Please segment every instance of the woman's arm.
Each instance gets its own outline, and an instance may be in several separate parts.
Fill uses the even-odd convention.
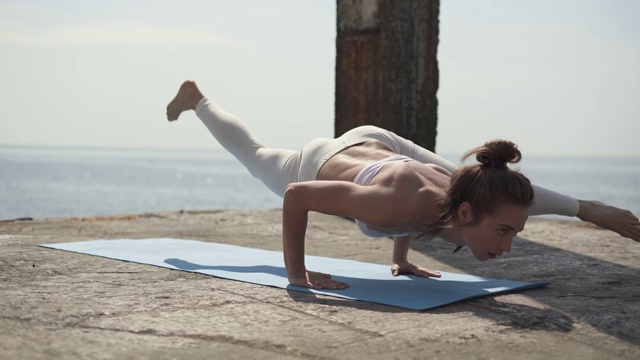
[[[408,251],[414,235],[407,235],[400,237],[394,237],[393,262],[391,270],[393,275],[396,276],[403,274],[411,274],[422,277],[440,277],[441,275],[439,272],[420,267],[413,264],[408,261]]]
[[[283,248],[285,265],[290,284],[317,289],[325,288],[330,289],[343,289],[349,286],[345,283],[332,280],[330,276],[326,274],[311,272],[306,269],[304,260],[305,252],[305,236],[309,211],[321,212],[325,214],[356,218],[375,223],[391,215],[379,205],[388,203],[391,194],[385,187],[375,186],[361,186],[349,182],[337,181],[310,181],[290,184],[285,191],[283,206]]]
[[[408,262],[408,252],[410,245],[412,241],[413,235],[412,234],[404,236],[398,236],[394,237],[393,259],[392,260],[394,264],[399,263]]]
[[[332,280],[330,275],[316,272],[311,272],[306,269],[304,260],[305,252],[305,237],[309,208],[305,206],[306,202],[303,194],[298,187],[290,187],[285,191],[283,207],[283,249],[285,266],[290,284],[315,289],[344,289],[349,287],[348,284]]]

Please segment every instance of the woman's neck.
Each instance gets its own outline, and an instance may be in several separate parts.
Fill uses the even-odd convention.
[[[438,236],[439,237],[451,243],[458,245],[466,245],[463,234],[463,229],[461,226],[457,226],[453,225],[454,226],[447,226],[443,227]]]

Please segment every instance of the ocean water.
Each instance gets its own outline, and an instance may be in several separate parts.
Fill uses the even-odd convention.
[[[0,146],[0,220],[24,217],[43,218],[119,215],[165,211],[235,209],[243,210],[281,208],[281,200],[254,178],[233,158],[222,150],[181,150],[177,151],[147,150]],[[582,199],[595,199],[630,210],[640,216],[640,158],[581,158],[528,157],[518,166],[535,183]],[[457,156],[445,155],[449,160],[456,161]]]
[[[1,147],[0,152],[0,219],[10,219],[20,217],[44,218],[116,215],[163,211],[227,209],[265,209],[281,207],[281,200],[254,178],[233,158],[222,151],[154,151],[126,150]]]

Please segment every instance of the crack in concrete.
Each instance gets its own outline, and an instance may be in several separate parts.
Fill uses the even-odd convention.
[[[239,294],[232,291],[227,290],[219,289],[219,291],[223,291],[235,295],[240,295],[258,302],[267,304],[271,305],[306,316],[324,321],[345,329],[354,331],[361,334],[365,334],[376,337],[384,337],[384,334],[377,332],[356,327],[324,317],[306,312],[302,310],[296,309],[289,306],[285,306],[277,303],[271,302],[244,294]]]
[[[245,346],[250,348],[270,352],[279,355],[285,355],[299,357],[314,360],[328,360],[329,358],[319,356],[303,352],[299,350],[291,348],[283,344],[278,344],[263,340],[257,341],[244,340],[224,335],[189,334],[163,333],[151,328],[139,330],[132,330],[94,326],[84,325],[72,327],[81,329],[118,332],[139,335],[148,335],[162,337],[172,337],[209,342],[217,342]]]

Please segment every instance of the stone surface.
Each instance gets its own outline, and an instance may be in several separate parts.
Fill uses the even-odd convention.
[[[416,263],[440,270],[526,281],[551,280],[552,284],[547,288],[465,301],[421,313],[381,305],[294,292],[155,267],[42,248],[38,244],[98,239],[172,237],[224,243],[281,251],[280,210],[265,211],[224,211],[165,213],[82,219],[48,219],[0,223],[0,359],[202,359],[221,358],[302,359],[401,358],[476,359],[551,358],[573,359],[640,358],[640,299],[639,274],[640,244],[586,224],[570,221],[531,219],[510,253],[497,261],[477,262],[466,248],[453,256],[453,246],[440,240],[414,244],[409,258]],[[311,213],[307,239],[307,254],[389,264],[392,241],[363,237],[349,220]]]

